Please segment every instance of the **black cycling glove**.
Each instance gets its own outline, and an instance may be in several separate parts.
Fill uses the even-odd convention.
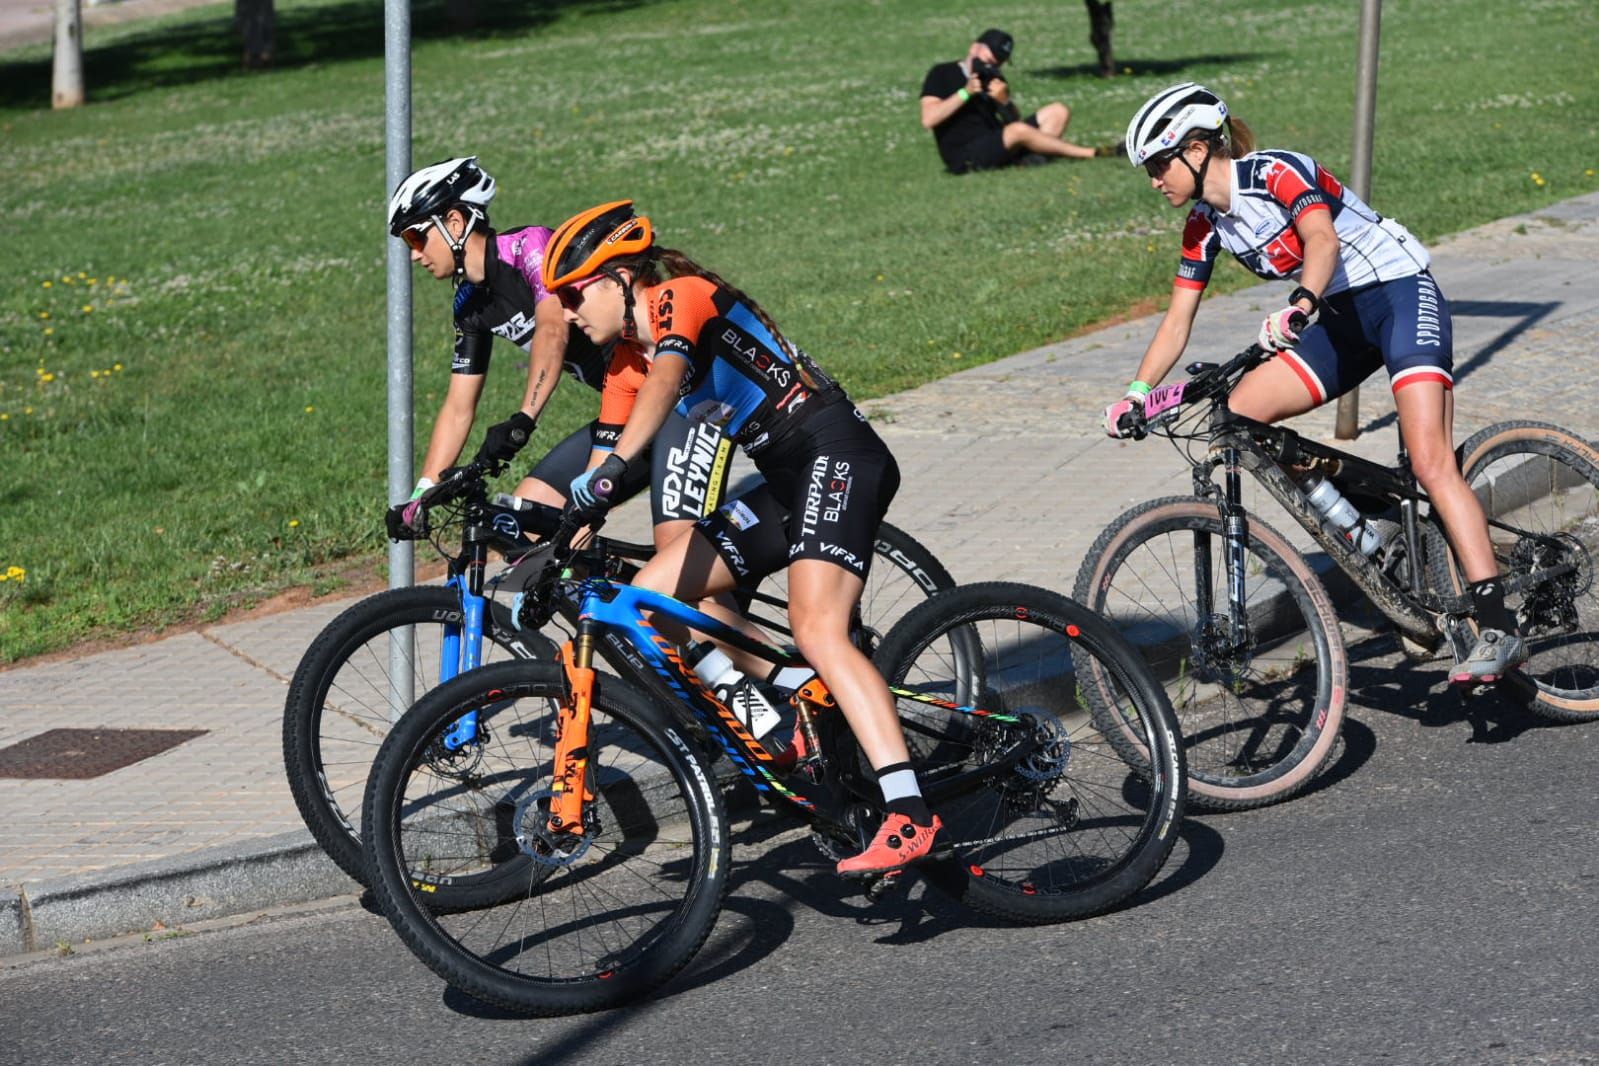
[[[506,420],[490,426],[477,454],[477,460],[507,462],[513,458],[529,440],[536,426],[536,419],[519,410]]]

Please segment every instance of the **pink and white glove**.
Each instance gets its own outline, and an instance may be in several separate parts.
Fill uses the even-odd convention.
[[[1262,324],[1258,338],[1258,343],[1262,348],[1273,351],[1280,351],[1293,347],[1301,338],[1294,327],[1304,328],[1308,318],[1303,310],[1296,306],[1290,306],[1268,316]]]
[[[1122,419],[1129,414],[1135,412],[1141,416],[1145,400],[1150,391],[1150,386],[1140,381],[1135,381],[1129,384],[1127,393],[1122,399],[1108,406],[1104,412],[1104,426],[1108,436],[1118,439],[1128,436],[1138,436],[1137,430],[1142,421],[1141,417],[1133,418],[1125,429],[1120,425]]]

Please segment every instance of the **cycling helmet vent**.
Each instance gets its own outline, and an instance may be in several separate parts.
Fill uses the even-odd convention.
[[[462,157],[443,161],[419,169],[402,181],[395,191],[389,204],[388,221],[391,235],[397,236],[404,230],[457,204],[466,205],[479,218],[486,218],[486,208],[495,196],[496,182],[479,164],[476,157]]]
[[[1222,131],[1228,112],[1226,105],[1216,94],[1196,83],[1189,82],[1170,87],[1154,95],[1137,112],[1126,131],[1125,147],[1130,164],[1138,168],[1157,155],[1176,149],[1187,135],[1196,132],[1209,134]]]
[[[594,274],[611,260],[644,252],[653,245],[653,232],[649,219],[634,212],[631,199],[599,205],[573,216],[558,226],[545,249],[543,275],[546,286],[552,290]]]

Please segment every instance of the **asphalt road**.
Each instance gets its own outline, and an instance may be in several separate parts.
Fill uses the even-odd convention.
[[[34,958],[0,972],[0,1062],[23,1064],[374,1062],[587,1063],[1184,1063],[1573,1064],[1599,1061],[1599,803],[1592,768],[1599,759],[1599,726],[1543,727],[1489,696],[1466,706],[1441,686],[1441,666],[1413,668],[1396,657],[1391,639],[1350,630],[1354,708],[1340,759],[1312,792],[1273,810],[1190,819],[1167,870],[1130,908],[1083,923],[1035,930],[994,925],[918,888],[872,908],[829,873],[805,836],[763,815],[745,830],[732,892],[714,935],[691,969],[651,1002],[603,1015],[553,1020],[513,1019],[448,990],[401,947],[384,921],[350,899],[175,939],[125,943],[61,958]]]

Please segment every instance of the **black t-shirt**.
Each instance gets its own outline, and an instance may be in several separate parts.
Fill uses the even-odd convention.
[[[992,100],[979,94],[968,100],[947,120],[932,130],[942,159],[952,168],[962,161],[961,148],[982,136],[1003,127],[1003,123]],[[968,76],[959,62],[949,62],[933,66],[925,77],[921,95],[945,99],[966,86]]]
[[[481,283],[464,282],[455,290],[454,307],[455,338],[452,373],[476,375],[487,373],[493,338],[498,335],[525,349],[529,347],[534,330],[535,296],[529,280],[513,265],[501,260],[495,231],[488,230],[484,266],[485,277]],[[610,352],[597,346],[577,326],[570,326],[563,367],[581,382],[601,391]]]

